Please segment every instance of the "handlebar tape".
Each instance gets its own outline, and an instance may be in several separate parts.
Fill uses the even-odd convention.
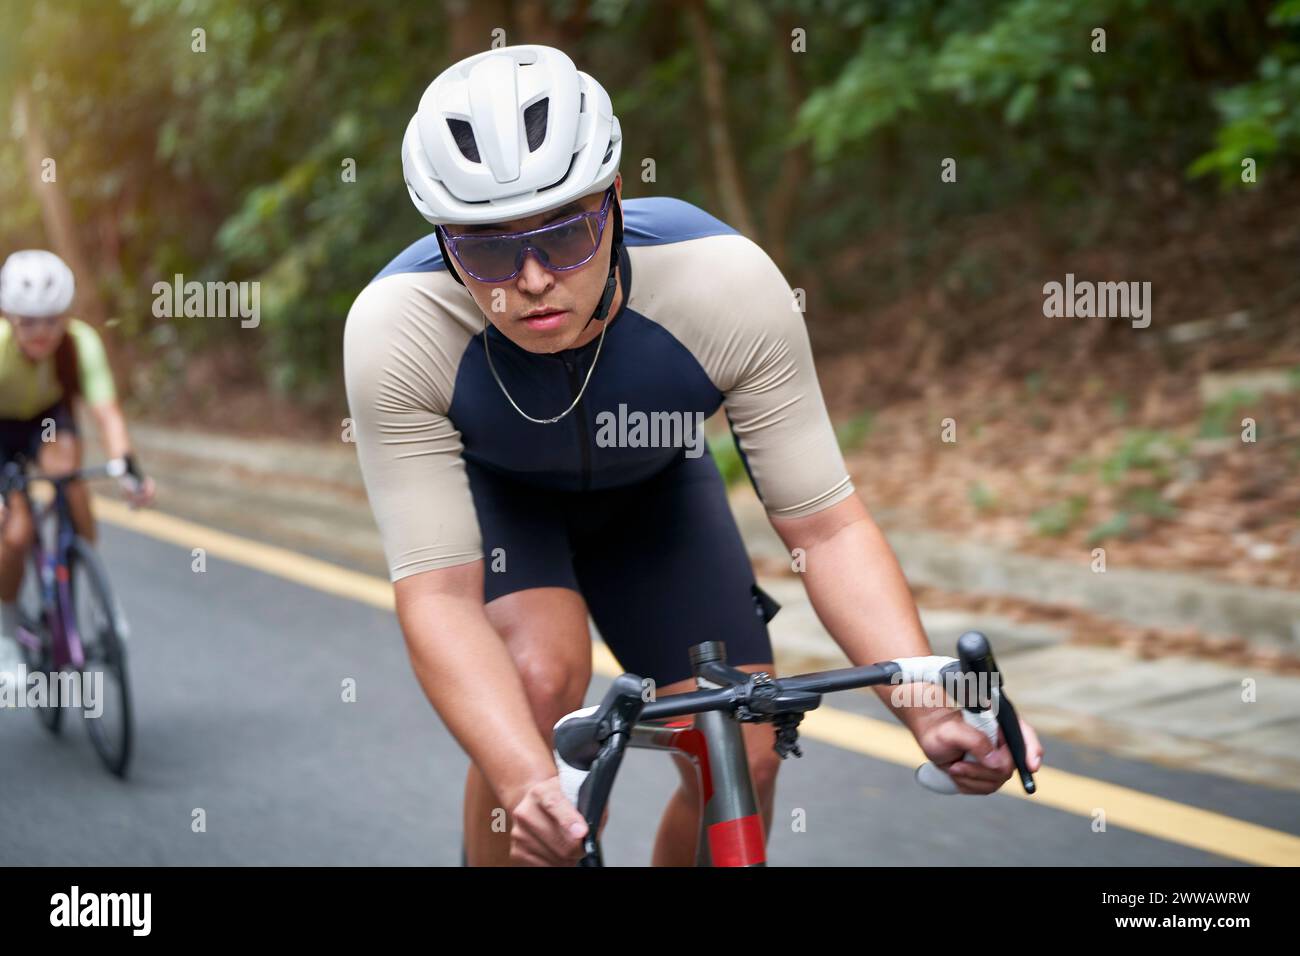
[[[585,770],[568,763],[558,750],[553,750],[554,758],[563,792],[568,800],[577,808],[581,788],[590,774],[590,769]],[[594,705],[570,713],[561,718],[555,725],[555,730],[569,720],[590,716],[597,711],[598,706]]]

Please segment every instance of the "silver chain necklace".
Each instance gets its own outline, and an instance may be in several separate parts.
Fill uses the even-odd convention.
[[[488,341],[488,323],[486,314],[484,314],[484,349],[490,371],[503,394],[514,409],[528,421],[539,424],[549,424],[557,422],[572,412],[580,401],[594,372],[609,323],[607,318],[603,320],[597,348],[590,367],[581,388],[571,405],[558,415],[551,418],[542,419],[534,418],[523,411],[510,395],[492,363]]]

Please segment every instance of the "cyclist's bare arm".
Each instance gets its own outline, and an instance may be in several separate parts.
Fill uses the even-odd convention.
[[[789,549],[802,548],[805,555],[804,584],[820,620],[855,665],[932,653],[906,580],[892,549],[857,495],[800,519],[771,516],[771,523]],[[966,793],[993,793],[1015,769],[1006,743],[994,749],[976,729],[966,725],[952,708],[893,707],[893,687],[883,685],[873,690],[917,739],[932,761],[952,774],[959,787]],[[1042,748],[1032,728],[1021,721],[1031,771],[1041,767]],[[961,759],[968,751],[981,761],[969,764]]]
[[[404,577],[395,582],[396,609],[416,676],[438,714],[484,776],[512,818],[514,851],[519,862],[546,863],[571,862],[581,856],[581,838],[586,832],[585,822],[563,795],[550,748],[536,726],[521,677],[501,637],[490,624],[483,607],[483,564],[481,560]]]
[[[110,459],[122,459],[132,451],[125,417],[116,398],[87,405],[95,422],[105,454]],[[155,488],[152,478],[145,476],[138,482],[132,482],[123,485],[123,490],[132,504],[137,507],[150,504],[154,498]]]
[[[813,514],[796,518],[770,517],[771,524],[791,552],[800,548],[804,556],[804,585],[820,620],[854,665],[861,666],[883,660],[932,654],[909,588],[894,553],[857,494]],[[900,720],[914,731],[918,710],[895,711]],[[877,687],[876,692],[886,704],[890,704],[890,687]]]
[[[115,399],[87,406],[95,422],[105,454],[110,459],[122,457],[130,451],[130,442],[125,417],[118,402]]]

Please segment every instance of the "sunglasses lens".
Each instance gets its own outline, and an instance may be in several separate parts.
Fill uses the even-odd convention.
[[[575,267],[592,256],[600,239],[595,225],[588,216],[573,222],[558,224],[554,227],[534,237],[534,244],[543,250],[551,267],[561,269]]]
[[[599,244],[600,232],[593,216],[584,216],[573,221],[559,223],[531,233],[525,237],[516,235],[486,236],[469,235],[457,239],[454,248],[457,259],[473,275],[482,281],[503,281],[514,277],[522,260],[521,254],[525,246],[530,246],[549,269],[571,269],[590,259]]]
[[[458,240],[454,247],[457,258],[470,273],[484,281],[496,281],[511,277],[515,272],[522,241],[518,239],[492,236],[468,236]]]

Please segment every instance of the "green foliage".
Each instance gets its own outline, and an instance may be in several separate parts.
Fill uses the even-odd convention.
[[[982,482],[973,482],[968,487],[968,498],[975,509],[982,514],[986,514],[996,509],[997,503],[996,495]]]
[[[1268,22],[1285,36],[1259,63],[1255,79],[1223,91],[1213,100],[1223,122],[1215,134],[1214,147],[1197,158],[1188,168],[1191,176],[1216,174],[1223,187],[1238,188],[1248,184],[1243,178],[1243,160],[1253,159],[1260,168],[1280,154],[1300,151],[1300,76],[1300,2],[1285,0],[1274,8]]]
[[[1053,537],[1065,534],[1076,524],[1088,508],[1088,498],[1084,495],[1072,495],[1066,500],[1053,503],[1033,513],[1030,518],[1030,524],[1039,535]]]
[[[0,4],[0,99],[7,111],[19,87],[26,88],[120,331],[153,348],[158,326],[172,329],[171,349],[194,354],[231,347],[287,394],[341,404],[341,330],[352,298],[386,261],[429,228],[410,206],[399,167],[400,138],[424,88],[449,61],[452,4],[356,0],[334,3],[227,0],[34,0]],[[903,267],[880,278],[882,296],[936,279],[909,264],[924,262],[947,218],[1023,200],[1104,202],[1104,188],[1140,163],[1238,181],[1243,154],[1275,168],[1300,156],[1300,0],[1264,5],[1230,0],[1101,0],[1086,5],[1039,0],[710,0],[713,39],[726,74],[730,130],[751,204],[761,227],[793,149],[808,150],[807,175],[784,230],[791,273],[808,271],[828,307],[861,306],[860,289],[824,280],[826,265],[878,227],[907,223]],[[543,8],[570,56],[609,88],[625,135],[625,194],[675,195],[721,213],[712,175],[711,141],[701,115],[700,58],[677,6],[642,0],[556,0]],[[255,332],[227,323],[152,318],[151,284],[179,273],[193,280],[260,280],[264,320]],[[18,139],[0,135],[0,249],[48,244]],[[940,279],[949,293],[974,302],[992,291],[990,253],[976,247],[955,258]],[[935,189],[944,156],[958,159],[960,189]],[[858,446],[872,428],[869,415],[840,431],[846,447]],[[790,28],[806,30],[807,53],[790,53]],[[207,52],[193,52],[191,30],[205,29]],[[1106,53],[1091,50],[1096,27],[1107,30]],[[356,160],[356,182],[342,181],[343,160]],[[640,180],[645,158],[655,160],[655,182]],[[1071,235],[1089,242],[1084,222]]]
[[[716,462],[725,484],[729,486],[741,482],[747,478],[743,462],[731,431],[728,429],[709,438],[708,443],[709,450]]]
[[[1239,410],[1250,406],[1259,401],[1258,393],[1242,389],[1233,389],[1232,391],[1205,405],[1202,411],[1199,434],[1203,438],[1223,438],[1238,431],[1240,419]]]
[[[1100,462],[1098,469],[1101,480],[1108,485],[1118,485],[1119,506],[1116,513],[1091,530],[1085,540],[1090,547],[1110,538],[1131,535],[1134,531],[1134,516],[1143,516],[1158,520],[1172,519],[1177,513],[1177,507],[1162,494],[1162,489],[1171,480],[1174,464],[1190,452],[1190,441],[1162,430],[1134,430],[1126,433],[1118,449]]]
[[[847,451],[859,448],[874,428],[874,421],[875,413],[869,409],[836,426],[836,433],[839,445],[842,450]]]
[[[1105,521],[1091,530],[1086,539],[1087,546],[1094,546],[1110,538],[1134,535],[1133,515],[1142,515],[1158,520],[1168,520],[1177,516],[1177,508],[1154,488],[1139,486],[1125,491],[1118,511]]]
[[[1120,511],[1113,515],[1101,524],[1092,529],[1085,540],[1086,546],[1093,547],[1111,538],[1122,537],[1128,534],[1130,518],[1127,512]]]
[[[1160,494],[1158,490],[1145,486],[1140,486],[1128,490],[1124,495],[1123,504],[1125,510],[1158,519],[1165,520],[1175,517],[1178,511],[1174,504]]]
[[[1171,463],[1188,452],[1189,444],[1185,439],[1160,430],[1131,430],[1126,433],[1119,448],[1100,463],[1100,476],[1106,484],[1119,484],[1134,470],[1149,472],[1158,480],[1167,480],[1171,472]]]

